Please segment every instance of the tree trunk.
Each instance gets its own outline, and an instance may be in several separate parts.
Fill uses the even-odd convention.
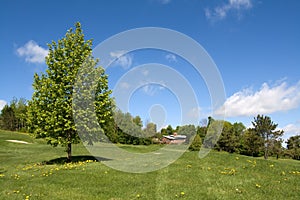
[[[72,158],[72,146],[71,145],[73,144],[69,143],[67,145],[67,161],[68,163],[71,162]]]
[[[268,149],[269,148],[265,147],[264,158],[264,159],[268,159]]]
[[[267,133],[267,137],[266,141],[265,146],[264,159],[268,159],[268,154],[269,142],[269,138]]]
[[[67,161],[68,163],[71,162],[72,158],[72,141],[71,139],[72,133],[70,130],[67,134],[67,142],[68,140],[67,145],[67,150],[66,148],[67,154]]]

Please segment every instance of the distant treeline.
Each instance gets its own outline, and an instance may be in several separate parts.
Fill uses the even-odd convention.
[[[268,116],[258,115],[252,123],[254,128],[246,128],[243,123],[231,123],[227,121],[216,120],[210,117],[206,120],[202,120],[199,126],[190,125],[178,126],[174,128],[170,125],[158,131],[155,123],[147,122],[144,127],[140,116],[133,117],[130,113],[124,113],[119,110],[115,111],[112,119],[106,121],[102,126],[106,136],[111,142],[125,144],[141,145],[158,144],[164,135],[171,135],[176,132],[187,136],[187,142],[191,142],[190,150],[199,150],[202,144],[211,147],[210,144],[214,144],[213,148],[216,150],[256,157],[263,156],[266,158],[269,156],[280,157],[289,157],[295,159],[300,160],[300,135],[290,137],[286,143],[288,147],[284,148],[282,145],[284,141],[279,137],[283,135],[283,131],[277,130],[277,125]],[[5,105],[0,114],[0,129],[13,131],[30,132],[30,128],[27,124],[27,117],[28,103],[24,98],[18,99],[14,98],[9,104]],[[216,129],[222,123],[222,131],[218,139],[211,132]],[[128,134],[135,131],[135,135]],[[197,134],[192,138],[191,136]]]
[[[27,132],[26,120],[27,114],[27,103],[26,99],[23,98],[19,99],[13,98],[9,105],[5,105],[0,114],[0,129],[6,130],[15,131]]]

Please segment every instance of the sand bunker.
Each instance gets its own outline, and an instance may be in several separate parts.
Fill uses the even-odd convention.
[[[16,140],[15,140],[7,140],[5,141],[11,142],[25,144],[31,144],[27,142],[26,141]]]

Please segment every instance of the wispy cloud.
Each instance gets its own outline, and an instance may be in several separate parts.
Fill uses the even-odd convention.
[[[289,124],[283,127],[284,128],[279,128],[279,129],[284,131],[283,138],[284,139],[287,141],[291,136],[300,135],[300,124],[298,123],[299,124],[295,123],[297,124]]]
[[[17,55],[21,57],[24,57],[26,62],[33,63],[44,63],[45,61],[45,57],[47,56],[48,52],[48,50],[38,45],[35,41],[31,40],[30,40],[23,46],[18,48],[17,51]]]
[[[156,0],[157,2],[163,4],[167,4],[171,3],[172,0]]]
[[[267,83],[264,83],[258,91],[254,92],[251,88],[245,89],[234,94],[226,100],[224,104],[220,109],[216,111],[216,114],[221,114],[224,109],[227,117],[246,116],[253,116],[259,114],[268,114],[280,111],[285,111],[289,110],[294,109],[300,106],[300,82],[294,85],[290,86],[285,82],[281,83],[270,87]]]
[[[6,101],[2,100],[0,100],[0,112],[2,110],[7,103]]]
[[[164,57],[170,62],[177,62],[177,59],[175,55],[173,54],[168,54]]]
[[[293,135],[300,135],[300,125],[293,124],[290,124],[286,125],[286,126],[282,128],[286,133],[291,133]]]
[[[155,83],[155,84],[150,82],[148,83],[142,83],[140,84],[144,86],[141,88],[144,93],[150,96],[154,96],[156,94],[160,91],[165,90],[166,87],[164,83],[162,82],[158,84],[159,83]]]
[[[121,82],[120,85],[121,89],[122,89],[126,90],[130,88],[130,84],[127,82]]]
[[[235,11],[237,12],[239,17],[241,16],[241,13],[242,11],[251,9],[253,7],[252,0],[227,0],[229,1],[225,4],[221,6],[218,6],[212,9],[206,8],[205,10],[205,14],[206,18],[210,20],[215,21],[221,20],[226,18],[229,12]]]
[[[148,76],[149,72],[149,70],[145,69],[144,70],[143,69],[141,73],[145,76]]]
[[[200,117],[201,109],[200,107],[195,107],[191,109],[188,113],[188,117],[191,118],[195,118],[196,119]]]
[[[143,86],[142,89],[144,93],[150,96],[154,96],[157,91],[157,88],[154,88],[156,87],[150,84],[146,84],[148,85]]]
[[[115,64],[116,65],[120,66],[124,69],[127,69],[131,67],[133,58],[132,55],[128,54],[124,54],[127,52],[123,51],[116,51],[114,52],[110,52],[110,55],[112,59],[116,59]]]

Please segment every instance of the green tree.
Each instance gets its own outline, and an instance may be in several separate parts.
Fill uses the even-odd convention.
[[[168,125],[166,129],[166,133],[167,135],[171,135],[175,132],[174,131],[171,125]]]
[[[204,137],[205,138],[207,130],[207,127],[205,126],[197,126],[197,134],[199,134],[199,135],[203,141]]]
[[[216,148],[219,150],[223,150],[231,153],[235,152],[239,144],[239,139],[234,130],[234,126],[229,122],[226,121],[223,123],[223,127],[221,135],[217,143]]]
[[[270,117],[262,115],[257,115],[257,116],[252,123],[252,124],[254,127],[254,131],[262,137],[264,142],[264,158],[267,159],[268,159],[269,152],[270,148],[270,145],[281,136],[283,135],[283,131],[281,130],[276,130],[278,124],[276,124],[272,121]]]
[[[88,56],[80,68],[76,77],[76,82],[73,88],[73,113],[74,119],[76,123],[76,128],[82,141],[86,141],[88,145],[93,145],[94,142],[103,141],[108,138],[104,135],[114,135],[112,128],[113,120],[112,111],[114,107],[113,103],[109,96],[111,92],[108,88],[108,78],[103,68],[102,67],[94,68],[97,64],[98,60],[94,60],[93,56]]]
[[[143,124],[142,120],[140,116],[137,116],[133,118],[133,122],[138,126],[141,128],[142,128]]]
[[[208,122],[207,123],[207,127],[208,127],[216,120],[214,119],[213,119],[210,115],[207,120]]]
[[[279,139],[275,140],[272,140],[270,144],[270,151],[271,155],[276,156],[277,160],[279,157],[279,156],[283,154],[284,150],[282,146],[283,140],[284,139]]]
[[[191,151],[199,151],[201,149],[202,141],[200,136],[198,135],[200,134],[196,134],[196,136],[194,138],[192,143],[189,148]]]
[[[245,125],[243,123],[239,122],[240,123],[236,122],[233,124],[233,132],[237,135],[241,135],[246,129]]]
[[[117,127],[113,118],[107,120],[106,119],[105,124],[102,125],[102,127],[104,130],[104,132],[108,140],[113,143],[117,143],[118,141],[118,135],[117,131],[118,131]],[[106,141],[104,138],[103,141]]]
[[[117,133],[117,138],[116,142],[124,144],[135,144],[133,145],[148,143],[149,139],[146,138],[147,136],[145,132],[146,131],[142,131],[141,126],[136,124],[134,120],[137,117],[133,117],[130,113],[124,113],[120,110],[115,110],[114,115],[115,122]]]
[[[220,136],[215,148],[218,150],[221,150],[226,151],[231,153],[235,152],[239,152],[240,143],[241,135],[243,132],[245,128],[245,126],[241,123],[237,123],[231,124],[230,122],[226,121],[224,121],[223,124],[223,128]]]
[[[257,133],[254,129],[250,128],[249,128],[242,134],[241,139],[241,144],[240,153],[246,155],[255,157],[260,156],[262,148],[264,144],[263,138],[261,137],[259,133]]]
[[[27,113],[27,100],[23,98],[18,99],[20,100],[15,99],[15,107],[14,105],[15,110],[16,124],[16,130],[21,131],[26,131],[26,127]]]
[[[206,131],[206,135],[203,141],[203,144],[205,148],[212,148],[216,147],[218,148],[217,144],[219,137],[219,135],[220,131],[222,135],[223,126],[224,122],[223,120],[216,120],[211,117],[208,117],[208,125]]]
[[[26,131],[26,120],[27,104],[25,99],[24,98],[20,98],[19,101],[17,98],[13,98],[13,99],[8,106],[7,104],[3,109],[0,115],[0,122],[1,120],[0,127],[1,129],[15,131]]]
[[[48,45],[49,52],[46,58],[46,63],[48,66],[47,72],[40,75],[35,74],[33,86],[34,92],[28,108],[28,122],[30,126],[30,130],[34,133],[36,137],[45,138],[48,144],[55,146],[62,145],[66,147],[67,156],[67,160],[71,162],[72,150],[72,144],[79,143],[80,139],[75,126],[73,115],[73,94],[74,90],[78,94],[82,94],[84,99],[87,93],[78,88],[74,89],[74,85],[78,72],[81,67],[85,70],[90,70],[95,68],[97,61],[92,58],[92,40],[84,40],[84,35],[82,31],[80,23],[78,22],[75,30],[71,29],[67,31],[65,37]],[[98,72],[99,77],[93,77],[97,83],[93,94],[94,102],[94,108],[98,118],[98,122],[101,124],[105,123],[105,120],[109,115],[111,103],[109,103],[109,96],[110,92],[107,85],[107,78],[102,67]],[[83,139],[89,142],[100,138],[95,137],[89,138],[90,134],[87,134]],[[88,110],[79,114],[79,116],[89,115]],[[94,70],[87,72],[87,75],[91,74],[94,75]],[[83,80],[82,83],[88,83]]]
[[[185,135],[186,137],[186,143],[193,142],[190,140],[194,139],[194,137],[196,134],[196,127],[193,125],[183,125],[185,126],[180,126],[178,129],[178,135]]]
[[[16,118],[15,116],[14,109],[9,105],[5,105],[2,110],[1,113],[1,129],[15,131]]]
[[[291,136],[286,143],[287,143],[287,150],[290,154],[293,159],[295,159],[300,160],[300,135],[295,135],[297,136]]]
[[[246,128],[243,123],[239,122],[240,123],[236,122],[233,125],[232,129],[234,137],[235,144],[234,151],[237,153],[241,153],[242,144],[241,143],[243,133],[246,131]]]
[[[152,123],[153,122],[149,122],[146,124],[146,128],[144,130],[146,136],[149,137],[154,137],[152,136],[156,135],[157,131],[157,127],[156,124]]]

